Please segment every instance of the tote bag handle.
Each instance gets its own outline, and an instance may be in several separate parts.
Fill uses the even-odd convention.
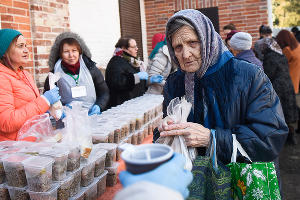
[[[239,150],[239,151],[242,155],[243,156],[250,160],[252,163],[252,161],[246,152],[236,138],[236,135],[234,134],[232,134],[233,142],[233,150],[231,158],[231,162],[236,162],[237,154],[237,150]]]

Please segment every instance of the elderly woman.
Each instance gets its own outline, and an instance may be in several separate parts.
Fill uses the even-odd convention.
[[[155,75],[148,79],[148,74],[144,65],[142,61],[137,58],[138,48],[135,39],[128,37],[121,37],[115,45],[116,49],[113,56],[110,60],[107,66],[105,74],[105,79],[110,91],[110,96],[109,107],[116,106],[121,104],[126,101],[139,96],[143,95],[147,89],[147,85],[149,84],[162,82],[163,78],[161,75]]]
[[[81,37],[75,33],[71,32],[65,32],[58,35],[51,49],[48,63],[50,68],[50,71],[55,73],[60,71],[61,77],[57,84],[60,89],[62,105],[69,104],[73,101],[78,101],[82,102],[85,108],[89,109],[89,115],[97,114],[101,114],[101,111],[105,110],[109,99],[109,91],[102,74],[100,70],[96,67],[96,63],[91,60],[91,54],[89,49]],[[47,77],[44,87],[45,91],[49,90],[49,81]]]
[[[60,98],[57,87],[45,93],[44,95],[40,96],[39,91],[35,84],[34,80],[28,72],[24,70],[23,66],[27,64],[29,60],[29,52],[26,41],[22,34],[18,31],[11,29],[1,29],[0,32],[0,106],[0,141],[7,140],[16,140],[18,131],[26,121],[36,115],[45,113],[51,105],[58,101]]]
[[[280,151],[284,144],[288,131],[278,96],[274,90],[270,81],[260,67],[242,60],[235,59],[228,50],[215,30],[210,20],[200,12],[196,10],[185,10],[177,12],[167,23],[166,31],[167,43],[171,57],[176,64],[180,67],[177,72],[170,75],[164,88],[164,114],[166,117],[166,109],[169,103],[173,98],[185,96],[192,105],[192,109],[187,123],[174,124],[170,119],[165,118],[163,123],[155,134],[155,140],[160,133],[160,137],[176,135],[183,135],[188,147],[196,147],[199,153],[203,155],[210,142],[211,136],[211,130],[215,129],[217,144],[217,154],[218,160],[226,164],[230,163],[233,148],[232,144],[232,134],[235,134],[237,139],[253,161],[272,161],[277,159]]]

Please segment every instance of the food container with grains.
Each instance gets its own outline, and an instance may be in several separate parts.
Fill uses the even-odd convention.
[[[72,184],[74,180],[74,174],[72,173],[68,173],[67,177],[63,180],[62,181],[58,181],[59,185],[60,185],[57,191],[57,199],[60,200],[68,200],[70,196],[70,192]]]
[[[111,167],[107,167],[104,169],[108,171],[108,172],[106,180],[106,185],[110,187],[111,187],[117,184],[117,170],[120,164],[121,163],[115,162],[114,163]]]
[[[59,184],[57,183],[53,183],[50,189],[46,192],[35,192],[28,190],[27,191],[29,195],[31,200],[57,200],[57,191],[59,187]]]
[[[38,156],[34,156],[25,160],[23,163],[27,180],[29,190],[37,192],[45,192],[49,190],[51,188],[52,184],[52,166],[54,162],[54,159],[47,157]]]
[[[97,196],[100,197],[106,190],[106,180],[108,171],[107,170],[103,170],[105,171],[98,177],[97,178],[98,182],[97,183]]]
[[[16,187],[7,186],[8,192],[9,192],[10,200],[30,200],[30,197],[27,191],[27,187],[20,188]]]
[[[81,175],[82,167],[79,168],[74,171],[69,173],[72,173],[74,178],[72,184],[71,182],[70,191],[70,197],[74,196],[79,192],[81,184]]]

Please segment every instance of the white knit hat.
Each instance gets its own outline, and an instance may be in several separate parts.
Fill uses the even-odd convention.
[[[231,38],[229,42],[230,47],[234,49],[234,50],[238,50],[240,51],[247,50],[251,49],[252,43],[252,37],[249,33],[243,32],[237,32],[239,33],[234,34]]]

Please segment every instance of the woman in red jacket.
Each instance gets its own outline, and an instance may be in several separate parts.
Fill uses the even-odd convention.
[[[57,88],[52,89],[41,96],[36,85],[35,84],[33,79],[29,73],[23,69],[23,66],[28,63],[29,57],[29,51],[27,47],[26,40],[20,32],[12,29],[1,29],[0,32],[0,141],[7,140],[16,140],[18,130],[19,130],[26,121],[36,115],[45,113],[53,103],[57,102],[60,98]]]

